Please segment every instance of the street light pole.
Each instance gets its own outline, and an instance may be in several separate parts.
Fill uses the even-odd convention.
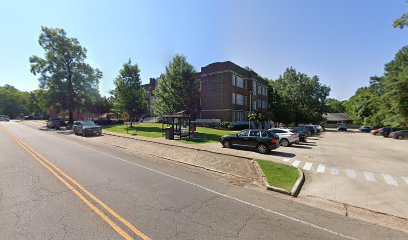
[[[252,97],[251,99],[252,95],[252,93],[253,92],[249,91],[249,101],[250,99],[249,108],[249,116],[251,114],[252,106]],[[249,128],[250,130],[251,128],[251,122],[249,117],[248,116]]]

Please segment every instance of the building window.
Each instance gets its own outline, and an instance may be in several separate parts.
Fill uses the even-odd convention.
[[[232,104],[235,104],[236,102],[235,98],[236,99],[235,93],[232,93]]]
[[[235,111],[234,114],[234,121],[243,121],[245,120],[244,116],[244,112],[242,111]]]
[[[252,103],[252,110],[257,110],[257,105],[256,107],[257,102],[255,99]]]
[[[238,105],[244,105],[244,95],[236,94],[234,95],[236,96],[235,103]]]
[[[244,79],[241,77],[235,75],[235,86],[242,88],[245,88],[245,79]]]
[[[251,82],[253,83],[252,86],[252,94],[255,95],[256,95],[257,91],[257,88],[256,81]]]
[[[235,76],[236,75],[232,74],[232,85],[235,86]]]
[[[262,94],[261,90],[262,91],[261,85],[257,85],[258,89],[257,87],[258,94]]]

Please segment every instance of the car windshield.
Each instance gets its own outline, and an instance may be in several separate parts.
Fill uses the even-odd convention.
[[[96,126],[96,124],[92,121],[89,121],[81,123],[85,126]]]

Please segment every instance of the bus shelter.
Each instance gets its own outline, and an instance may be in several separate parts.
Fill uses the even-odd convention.
[[[165,115],[161,116],[162,124],[162,134],[166,139],[173,140],[174,140],[176,136],[178,139],[188,138],[188,140],[191,136],[192,129],[191,122],[191,115],[184,112],[184,111],[173,114]]]

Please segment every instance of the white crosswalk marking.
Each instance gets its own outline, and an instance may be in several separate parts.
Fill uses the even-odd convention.
[[[399,186],[398,182],[390,175],[386,174],[380,174],[382,175],[384,179],[387,184],[395,186]]]
[[[339,171],[340,172],[338,167],[332,167],[331,170],[331,174],[334,175],[339,175]]]
[[[286,158],[281,160],[284,162],[289,162],[291,160],[288,158]]]
[[[295,160],[292,164],[292,166],[297,167],[298,167],[301,162],[301,161],[296,160],[296,162]]]
[[[313,165],[312,163],[308,162],[306,162],[303,168],[305,170],[310,171]]]
[[[363,171],[364,176],[366,180],[372,182],[376,182],[376,181],[375,177],[373,173],[368,171]]]
[[[356,175],[356,171],[353,169],[346,169],[346,173],[349,178],[354,178],[354,180],[357,176]]]
[[[317,170],[318,173],[324,173],[325,169],[325,165],[321,164],[319,164]]]
[[[404,183],[408,184],[408,177],[400,177],[406,182]]]

